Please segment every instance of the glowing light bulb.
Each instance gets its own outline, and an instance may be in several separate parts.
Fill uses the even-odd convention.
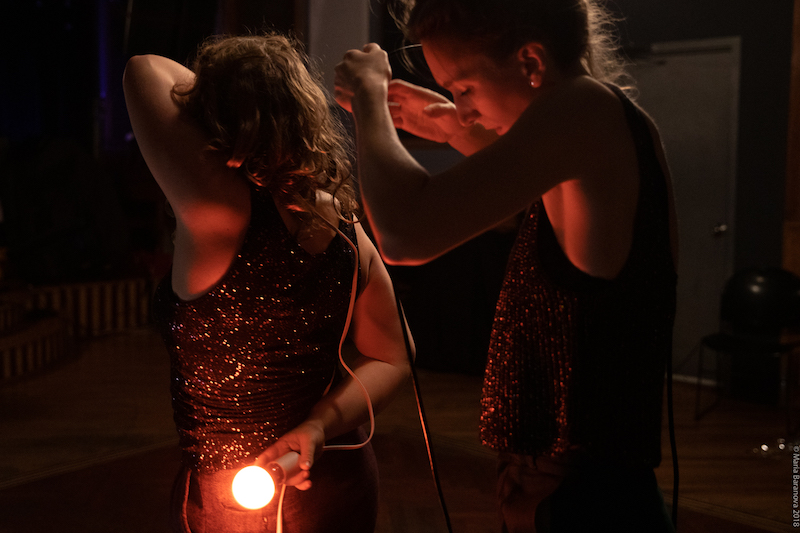
[[[244,468],[237,473],[232,482],[232,490],[234,497],[239,504],[248,509],[260,509],[267,505],[272,499],[276,490],[276,485],[285,483],[285,481],[300,472],[298,452],[291,451],[266,465],[266,469],[253,465]]]
[[[239,504],[248,509],[259,509],[267,505],[273,498],[275,491],[275,483],[267,471],[260,467],[256,466],[248,466],[239,471],[234,478],[232,485],[232,489],[234,497]]]

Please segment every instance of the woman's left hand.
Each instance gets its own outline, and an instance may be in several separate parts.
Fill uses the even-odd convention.
[[[306,490],[311,487],[310,472],[314,462],[322,453],[325,440],[324,430],[317,424],[307,421],[287,433],[260,454],[256,461],[257,466],[265,467],[268,463],[277,459],[289,452],[294,451],[300,454],[299,460],[300,472],[284,481],[286,486],[294,486],[300,490]]]
[[[386,87],[392,75],[387,53],[375,43],[371,43],[364,46],[362,50],[350,50],[344,55],[343,60],[335,67],[335,82],[334,93],[337,103],[348,111],[352,112],[352,101],[355,96],[362,91],[383,90],[382,97],[385,102]]]

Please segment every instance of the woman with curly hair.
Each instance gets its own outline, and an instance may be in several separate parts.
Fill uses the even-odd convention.
[[[483,387],[480,432],[482,443],[498,453],[498,494],[505,532],[579,531],[662,532],[673,530],[653,471],[661,459],[661,412],[666,362],[670,357],[676,286],[676,226],[669,175],[658,133],[651,119],[615,84],[621,69],[613,48],[608,15],[594,0],[395,0],[397,17],[411,41],[418,43],[434,79],[453,99],[393,78],[386,53],[373,43],[347,53],[337,69],[336,98],[355,117],[361,196],[383,257],[394,264],[423,264],[519,213],[526,214],[509,260],[495,316]],[[469,157],[433,177],[402,147],[395,126],[431,140],[449,144]]]
[[[210,39],[201,46],[190,70],[167,58],[151,55],[131,57],[124,76],[125,96],[136,140],[151,172],[167,198],[176,219],[173,268],[157,288],[153,312],[171,358],[171,391],[183,465],[173,492],[174,529],[179,532],[249,533],[273,531],[285,522],[291,532],[373,532],[377,507],[377,474],[374,455],[360,426],[387,402],[409,374],[409,363],[392,286],[380,257],[354,216],[356,205],[346,136],[306,58],[288,38],[275,34]],[[285,482],[290,488],[262,510],[247,510],[232,499],[232,478],[244,465],[267,463],[292,451],[299,453],[300,471]],[[356,352],[349,375],[340,373],[341,347],[347,330]],[[322,451],[339,445],[356,451]]]

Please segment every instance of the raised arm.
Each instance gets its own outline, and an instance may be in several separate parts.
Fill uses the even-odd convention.
[[[412,158],[402,145],[396,133],[387,101],[390,72],[385,53],[373,43],[360,51],[351,50],[337,68],[337,100],[352,109],[356,125],[360,184],[366,209],[383,257],[390,263],[419,264],[434,258],[518,213],[555,186],[575,179],[585,183],[585,190],[601,190],[600,183],[618,172],[614,158],[604,155],[619,150],[619,141],[606,133],[612,128],[615,133],[624,126],[620,103],[610,91],[594,80],[582,77],[562,83],[557,90],[540,88],[535,103],[531,104],[508,131],[493,143],[434,178]]]
[[[465,125],[461,123],[454,104],[439,93],[395,78],[388,84],[388,93],[389,109],[395,126],[421,138],[440,143],[447,143],[462,154],[468,156],[486,147],[497,139],[497,134],[487,130],[478,124]]]
[[[189,178],[187,169],[202,151],[202,134],[183,117],[172,93],[173,88],[177,83],[189,87],[194,81],[194,75],[190,70],[167,58],[154,55],[133,56],[127,63],[123,79],[126,103],[134,134],[141,152],[149,168],[173,207],[179,207],[181,202],[195,194],[196,187]]]
[[[131,57],[126,67],[123,82],[127,107],[136,140],[149,169],[165,195],[176,218],[175,247],[173,266],[173,288],[183,298],[191,299],[211,287],[229,267],[232,256],[238,248],[249,220],[249,195],[246,182],[236,175],[236,170],[227,167],[223,155],[207,149],[207,137],[197,122],[185,114],[172,90],[174,86],[189,87],[194,81],[194,73],[168,58],[153,55]]]
[[[127,64],[123,80],[126,103],[134,134],[142,154],[151,172],[169,201],[177,217],[191,224],[194,210],[200,205],[229,203],[239,192],[235,186],[234,170],[226,168],[223,155],[207,149],[207,136],[195,121],[185,115],[172,91],[173,87],[188,88],[194,83],[194,75],[190,70],[176,62],[164,57],[155,55],[133,56]],[[197,219],[202,219],[198,212]]]

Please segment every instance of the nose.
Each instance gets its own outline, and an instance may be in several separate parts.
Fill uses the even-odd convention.
[[[464,99],[457,96],[454,99],[454,103],[456,107],[457,114],[459,121],[462,126],[472,126],[480,115],[478,111],[471,106],[464,102]]]

